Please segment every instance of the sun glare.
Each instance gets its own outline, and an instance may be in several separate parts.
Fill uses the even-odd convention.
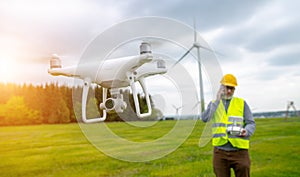
[[[14,71],[13,68],[12,63],[14,63],[10,61],[5,59],[6,58],[1,57],[0,60],[0,82],[11,82],[11,80],[10,80],[12,77]]]

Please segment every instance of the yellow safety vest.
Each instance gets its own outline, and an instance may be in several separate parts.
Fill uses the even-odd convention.
[[[234,122],[230,122],[229,117],[234,116],[236,116],[243,117],[244,113],[244,100],[240,98],[234,97],[230,100],[230,104],[226,114],[225,108],[221,100],[216,111],[213,116],[212,123],[212,129],[213,137],[212,142],[213,146],[221,146],[225,144],[229,141],[233,146],[242,149],[249,149],[249,137],[240,137],[233,135],[228,135],[227,131],[226,130],[228,125],[230,125]],[[243,125],[244,123],[244,117],[243,119]]]

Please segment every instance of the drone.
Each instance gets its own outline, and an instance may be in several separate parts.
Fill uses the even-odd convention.
[[[96,77],[91,71],[95,66],[95,62],[90,61],[77,66],[62,67],[61,61],[59,56],[54,53],[50,59],[50,67],[47,72],[53,76],[62,76],[78,78],[84,80],[82,96],[82,119],[84,123],[94,123],[106,120],[107,114],[112,112],[121,113],[127,108],[127,104],[123,98],[123,89],[129,87],[130,87],[132,92],[136,113],[139,118],[143,118],[152,115],[152,110],[149,93],[145,83],[145,78],[151,76],[159,74],[165,74],[167,70],[166,62],[160,58],[154,58],[151,49],[151,44],[148,42],[142,42],[140,45],[140,54],[135,56],[130,56],[105,60],[101,61],[99,67]],[[98,105],[103,112],[102,117],[91,118],[87,118],[86,111],[89,89],[92,84],[96,84],[102,88],[102,102]],[[147,112],[141,113],[136,86],[137,81],[140,85],[144,93],[148,110]],[[110,93],[110,98],[107,93],[109,89]]]

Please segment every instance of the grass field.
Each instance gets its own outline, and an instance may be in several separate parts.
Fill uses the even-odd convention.
[[[212,147],[210,143],[203,148],[199,148],[198,143],[204,124],[198,121],[192,133],[184,143],[173,152],[162,158],[156,160],[145,162],[127,162],[118,160],[107,156],[95,148],[86,138],[83,134],[78,124],[52,125],[25,126],[9,127],[0,127],[0,177],[29,177],[38,176],[47,177],[53,176],[57,177],[108,176],[184,176],[192,177],[195,176],[214,176],[212,169]],[[275,119],[256,119],[257,129],[251,140],[250,156],[252,160],[251,175],[259,177],[291,176],[300,177],[300,172],[299,168],[300,162],[300,118],[291,118],[285,121],[282,117]],[[149,129],[143,128],[137,129],[125,123],[113,123],[105,124],[119,135],[132,141],[150,141],[162,135],[164,131],[172,129],[176,121],[159,121]],[[110,145],[114,148],[113,144]]]

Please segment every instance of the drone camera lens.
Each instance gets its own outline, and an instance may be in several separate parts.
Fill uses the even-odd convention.
[[[112,99],[108,99],[107,101],[106,99],[105,106],[107,109],[113,109],[115,104],[113,100]]]

